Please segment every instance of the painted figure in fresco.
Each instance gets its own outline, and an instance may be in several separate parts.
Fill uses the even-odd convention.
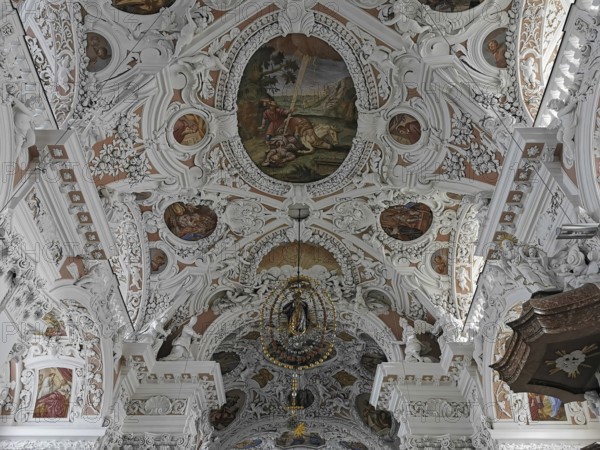
[[[382,227],[387,234],[394,238],[405,241],[409,241],[419,238],[429,229],[433,217],[431,211],[426,205],[418,203],[409,203],[405,205],[394,206],[383,211],[381,215],[380,220]]]
[[[544,420],[565,420],[565,415],[564,408],[561,408],[562,404],[561,400],[554,397],[529,393],[528,395],[529,405],[531,416],[533,421]]]
[[[181,239],[188,241],[195,241],[209,236],[215,230],[217,223],[217,217],[209,208],[192,205],[187,205],[179,202],[170,206],[165,213],[165,221],[172,232]]]
[[[138,14],[143,15],[156,13],[162,8],[171,6],[176,0],[112,0],[112,6],[120,10],[133,14]]]
[[[495,60],[495,63],[498,68],[507,68],[507,63],[505,55],[507,48],[505,42],[499,43],[497,40],[493,39],[487,43],[487,49],[491,54]]]
[[[421,137],[421,128],[419,122],[410,116],[405,114],[401,114],[396,116],[391,120],[389,128],[390,133],[395,140],[404,145],[412,145],[419,141]]]
[[[268,99],[264,99],[261,101],[267,108],[263,113],[261,127],[260,125],[259,130],[266,130],[265,139],[269,147],[270,142],[273,137],[278,134],[289,134],[282,131],[285,126],[286,120],[293,114],[293,110],[287,110],[278,106],[278,105],[274,100]]]
[[[433,257],[433,262],[434,270],[439,274],[443,275],[447,275],[448,274],[448,270],[447,257],[445,257],[445,255],[438,254]]]
[[[176,141],[182,145],[187,146],[193,146],[202,140],[206,133],[206,124],[200,117],[193,114],[186,114],[178,119],[175,124],[173,130],[173,135]]]
[[[88,71],[95,72],[99,71],[107,66],[110,61],[111,55],[109,44],[104,38],[97,34],[93,33],[89,33],[87,36],[87,41],[86,54],[89,59],[89,62],[87,67]]]
[[[156,249],[150,252],[150,263],[151,273],[155,274],[160,272],[166,264],[168,259],[165,253],[161,250]]]
[[[51,373],[45,377],[42,383],[42,386],[39,392],[38,398],[39,397],[43,397],[49,394],[54,391],[54,385],[55,373]]]
[[[392,425],[391,415],[387,412],[382,410],[376,410],[371,404],[367,404],[362,411],[362,416],[364,421],[370,429],[374,431],[376,434],[381,435],[388,433],[391,429]]]
[[[221,408],[210,411],[210,421],[214,428],[219,431],[224,429],[230,425],[235,419],[243,403],[244,394],[237,391],[231,391],[226,394],[226,403]]]
[[[63,418],[67,417],[69,406],[71,387],[70,383],[72,375],[71,369],[57,368],[62,377],[57,377],[56,372],[51,372],[46,375],[41,382],[33,415],[36,418]]]
[[[295,151],[297,150],[297,140],[292,136],[276,136],[276,137],[268,140],[267,143],[269,147],[266,153],[265,159],[262,165],[268,167],[282,167],[288,162],[296,159]]]

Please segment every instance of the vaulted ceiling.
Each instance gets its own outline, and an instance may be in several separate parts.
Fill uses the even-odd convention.
[[[14,3],[26,34],[25,39],[43,90],[11,94],[28,110],[37,128],[50,130],[45,138],[38,132],[36,147],[17,155],[22,167],[39,158],[56,179],[32,190],[16,214],[27,230],[49,245],[51,257],[39,261],[45,275],[84,287],[116,276],[122,302],[113,314],[112,339],[156,343],[157,358],[178,359],[177,343],[190,319],[199,338],[192,348],[196,360],[221,362],[227,404],[210,414],[220,448],[267,437],[287,449],[285,401],[292,375],[265,360],[258,337],[259,311],[268,293],[299,270],[322,283],[336,304],[338,325],[334,355],[319,368],[304,371],[300,382],[308,405],[303,413],[316,447],[323,440],[347,441],[347,448],[380,448],[393,444],[399,423],[367,406],[377,362],[401,359],[402,318],[432,324],[443,318],[465,322],[484,259],[475,255],[475,247],[512,138],[510,126],[533,124],[559,44],[568,4],[559,0],[506,0],[464,1],[308,0],[100,1],[71,2],[26,0]],[[4,32],[3,45],[16,51],[3,53],[0,67],[7,73],[24,66],[15,82],[37,85],[15,36]],[[433,361],[440,357],[433,337],[428,355]],[[308,213],[304,220],[295,219],[298,208]],[[13,182],[23,181],[23,173],[16,172]]]

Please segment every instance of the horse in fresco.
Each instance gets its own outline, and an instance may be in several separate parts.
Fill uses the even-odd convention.
[[[331,149],[339,143],[338,136],[338,130],[332,125],[321,124],[313,125],[308,119],[301,117],[291,117],[287,122],[287,128],[285,134],[289,134],[295,136],[306,150],[298,150],[297,154],[309,154],[313,153],[318,149]]]

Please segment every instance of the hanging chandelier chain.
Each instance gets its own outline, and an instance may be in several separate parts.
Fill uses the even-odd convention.
[[[298,287],[300,287],[300,255],[301,249],[300,245],[301,235],[300,214],[301,210],[299,207],[298,212],[298,231],[297,252],[297,269],[298,283]]]

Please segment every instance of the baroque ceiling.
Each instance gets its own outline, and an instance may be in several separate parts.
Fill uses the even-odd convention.
[[[465,325],[484,260],[475,249],[512,140],[512,127],[533,125],[561,40],[569,2],[560,0],[276,0],[172,0],[52,1],[17,0],[1,25],[0,71],[10,83],[2,96],[14,102],[19,169],[9,179],[15,185],[26,178],[25,168],[39,161],[46,177],[33,187],[7,220],[46,246],[39,266],[46,279],[57,280],[55,292],[33,305],[15,306],[16,319],[43,328],[42,335],[67,342],[74,314],[87,315],[67,286],[85,289],[94,298],[113,298],[114,304],[91,301],[95,327],[79,337],[90,344],[80,357],[101,368],[100,348],[93,336],[101,334],[113,347],[103,350],[116,379],[124,363],[123,343],[151,343],[157,361],[219,361],[224,390],[203,416],[214,429],[203,432],[199,442],[222,448],[290,448],[303,445],[313,448],[381,448],[397,446],[398,420],[369,404],[377,364],[388,361],[439,362],[441,354],[431,329],[436,324]],[[265,359],[259,333],[260,309],[270,293],[298,272],[316,281],[333,298],[338,322],[333,353],[319,367],[303,371],[300,378],[301,416],[309,432],[295,444],[288,410],[291,372]],[[420,327],[425,345],[417,350],[407,345],[411,330]],[[127,415],[149,410],[146,404],[129,403]],[[107,411],[108,404],[90,398],[85,403]],[[28,127],[31,122],[38,131],[34,147]],[[510,227],[512,209],[501,218]],[[20,46],[20,21],[27,47]],[[101,388],[101,376],[91,384]]]

